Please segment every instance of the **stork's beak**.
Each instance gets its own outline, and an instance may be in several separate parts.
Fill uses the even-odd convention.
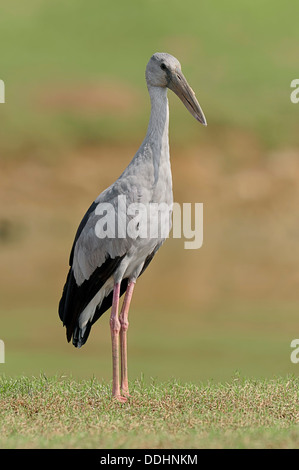
[[[207,127],[207,122],[203,112],[197,100],[194,92],[188,83],[186,79],[180,70],[175,70],[171,75],[168,86],[181,100],[185,106],[194,117],[201,123]]]

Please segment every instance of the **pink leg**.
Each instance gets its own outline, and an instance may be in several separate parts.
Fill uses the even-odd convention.
[[[120,324],[118,316],[119,305],[120,285],[119,283],[115,283],[113,291],[113,299],[110,320],[110,324],[112,347],[112,357],[113,371],[113,375],[112,396],[120,401],[126,401],[125,397],[121,397],[119,379],[119,340]]]
[[[127,288],[119,319],[121,328],[120,331],[121,355],[121,389],[124,396],[129,396],[128,379],[127,354],[127,332],[129,324],[128,320],[128,316],[130,304],[135,284],[136,282],[130,281]]]

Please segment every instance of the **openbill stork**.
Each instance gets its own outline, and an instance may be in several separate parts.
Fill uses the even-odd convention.
[[[113,383],[112,396],[124,403],[129,395],[127,368],[127,337],[129,308],[136,280],[144,271],[168,235],[171,228],[171,216],[173,200],[168,131],[169,127],[169,111],[167,95],[168,87],[178,96],[189,111],[200,123],[206,125],[206,119],[192,89],[183,75],[179,61],[168,53],[155,53],[150,59],[146,68],[146,80],[151,102],[151,113],[146,137],[132,160],[117,180],[97,197],[91,205],[79,225],[71,251],[69,263],[70,267],[59,305],[59,315],[66,329],[67,341],[72,340],[74,346],[80,348],[87,340],[92,326],[107,309],[111,307],[110,325],[112,345]],[[117,230],[107,230],[107,222],[116,221]],[[134,224],[136,231],[129,236],[128,229],[130,222]],[[147,231],[158,220],[159,231]],[[127,210],[133,206],[136,210],[135,216],[139,213],[138,223],[134,218],[134,212]],[[119,315],[119,299],[125,292],[125,296]],[[121,384],[119,380],[119,348],[121,359]],[[147,211],[138,211],[141,206]]]

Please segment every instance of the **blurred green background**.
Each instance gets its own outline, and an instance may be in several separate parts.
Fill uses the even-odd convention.
[[[204,244],[200,250],[184,250],[183,240],[169,239],[138,283],[131,308],[129,336],[129,377],[165,379],[173,376],[185,380],[226,380],[237,370],[246,375],[261,377],[290,373],[298,374],[299,365],[290,362],[290,340],[299,337],[298,307],[299,303],[298,241],[299,237],[299,106],[290,102],[291,80],[298,78],[299,4],[293,1],[221,0],[114,1],[16,0],[0,4],[0,77],[6,84],[6,103],[0,105],[0,258],[0,338],[5,341],[6,363],[0,365],[0,372],[9,375],[46,373],[111,379],[109,317],[108,313],[94,326],[88,343],[79,351],[66,343],[65,334],[57,314],[57,307],[67,271],[68,256],[76,229],[85,211],[98,194],[115,180],[130,161],[145,136],[150,110],[144,75],[146,63],[154,52],[169,52],[180,60],[184,73],[195,92],[208,120],[207,129],[199,125],[170,91],[170,138],[175,200],[179,202],[204,202]]]

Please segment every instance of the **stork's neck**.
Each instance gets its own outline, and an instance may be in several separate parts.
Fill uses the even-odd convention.
[[[149,85],[148,88],[151,101],[151,114],[145,141],[150,144],[154,154],[154,159],[158,160],[160,165],[161,160],[169,160],[169,139],[168,135],[169,125],[169,109],[167,95],[167,88],[157,87],[153,87]]]
[[[146,136],[143,142],[132,160],[121,176],[122,177],[132,173],[136,175],[137,170],[139,178],[144,178],[142,184],[156,188],[158,181],[170,194],[172,190],[172,179],[170,163],[168,134],[169,120],[169,112],[167,94],[167,88],[154,87],[148,86],[151,102],[151,112],[150,119]]]

